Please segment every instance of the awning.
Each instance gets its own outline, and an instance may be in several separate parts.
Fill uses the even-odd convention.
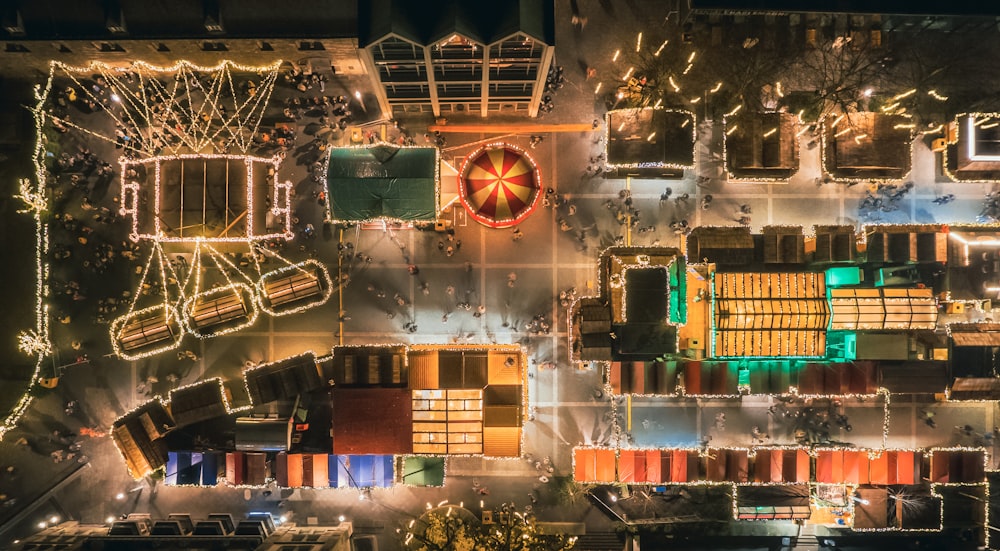
[[[492,144],[479,149],[466,158],[462,171],[462,180],[459,189],[462,203],[473,218],[484,225],[495,228],[509,227],[518,224],[533,211],[539,198],[540,176],[532,159],[523,151],[509,144]]]
[[[337,479],[339,487],[365,488],[376,487],[390,487],[394,484],[393,467],[393,456],[389,455],[337,455]]]
[[[418,486],[427,486],[440,487],[444,485],[445,469],[445,459],[442,457],[428,457],[410,456],[402,458],[401,480],[403,484]]]
[[[985,459],[983,450],[957,450],[937,449],[931,451],[930,465],[931,469],[931,483],[979,483],[985,481]]]
[[[166,467],[165,485],[193,485],[214,486],[217,482],[218,457],[212,452],[205,453],[182,451],[178,452],[169,452]]]
[[[753,471],[754,475],[754,481],[760,483],[774,483],[791,482],[802,483],[809,482],[810,474],[810,460],[806,449],[787,449],[777,448],[771,449],[763,448],[756,451]]]
[[[808,519],[810,515],[809,485],[783,485],[781,486],[739,486],[736,493],[737,517],[740,520],[777,520]]]
[[[726,481],[740,483],[748,482],[749,458],[749,451],[744,449],[727,449],[709,448],[708,453],[706,479],[711,481],[720,482]]]
[[[615,450],[603,448],[574,448],[573,452],[574,470],[574,478],[576,482],[599,483],[610,483],[615,482],[615,469],[616,465]]]
[[[990,377],[979,377],[975,378],[956,378],[953,383],[950,390],[950,398],[953,400],[996,400],[1000,399],[1000,380]]]

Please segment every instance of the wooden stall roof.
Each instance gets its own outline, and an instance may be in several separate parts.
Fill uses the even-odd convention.
[[[702,249],[754,249],[753,237],[748,227],[742,226],[699,226],[692,230],[691,237],[696,238],[698,247]],[[692,252],[689,247],[688,254]]]
[[[433,390],[412,390],[412,449],[415,454],[473,454],[478,455],[483,453],[483,389],[433,389]]]
[[[714,315],[715,341],[715,355],[723,357],[744,356],[819,356],[825,354],[825,332],[829,317],[823,274],[807,272],[781,273],[737,273],[716,273],[714,283],[715,308]]]
[[[1000,346],[1000,324],[983,322],[981,323],[953,323],[949,324],[948,328],[955,346],[965,347],[974,346]]]
[[[483,429],[483,455],[490,457],[520,457],[521,453],[521,441],[522,429],[520,426],[512,427],[495,427],[485,426]]]
[[[321,378],[314,354],[310,352],[252,368],[245,371],[244,376],[249,395],[253,404],[258,405],[278,400],[293,398],[299,394],[309,392],[321,388],[324,382]]]
[[[928,329],[932,330],[936,327],[938,311],[936,299],[931,288],[838,288],[830,290],[830,302],[832,310],[831,330],[901,330]]]
[[[409,374],[406,365],[407,348],[403,345],[365,345],[361,346],[335,346],[332,350],[330,376],[339,386],[386,387],[403,387],[407,385]]]
[[[954,400],[1000,400],[1000,380],[990,377],[979,377],[975,378],[955,378],[950,390],[950,398]]]
[[[169,393],[169,406],[171,415],[178,426],[183,426],[226,415],[228,411],[228,403],[220,379],[214,378],[173,390]]]
[[[136,478],[141,478],[166,463],[167,455],[165,447],[160,439],[175,427],[175,423],[163,403],[158,398],[148,401],[114,422],[111,432],[112,438],[125,459],[129,472]]]

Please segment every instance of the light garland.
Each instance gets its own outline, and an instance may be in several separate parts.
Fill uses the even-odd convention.
[[[33,330],[19,332],[17,336],[18,348],[21,352],[29,356],[34,356],[38,355],[45,356],[51,354],[53,350],[51,342]]]
[[[87,75],[97,72],[108,81],[108,86],[123,104],[123,111],[131,126],[140,133],[146,127],[163,126],[164,132],[177,136],[184,146],[196,151],[205,149],[224,131],[228,132],[231,140],[245,151],[250,148],[243,130],[249,130],[249,136],[255,135],[276,84],[281,61],[259,66],[240,65],[227,60],[211,67],[199,66],[187,61],[180,61],[169,67],[156,66],[138,60],[126,66],[112,66],[96,60],[85,67],[75,67],[59,62],[50,63],[50,71],[59,68],[95,103],[101,103],[100,99],[77,79],[77,75]],[[262,74],[261,86],[241,104],[236,97],[237,88],[232,81],[232,70]],[[174,87],[169,91],[156,78],[144,79],[145,73],[162,74],[175,73]],[[231,116],[223,116],[219,104],[226,91],[232,99],[234,111]],[[201,90],[206,97],[198,109],[188,100],[186,109],[181,100],[190,98],[192,90]],[[206,88],[191,82],[199,78],[196,72],[213,73],[211,85]],[[152,114],[148,102],[157,98],[167,104],[163,114]],[[138,91],[133,91],[121,78],[133,72],[139,77]],[[201,122],[216,116],[222,119],[222,126],[210,135],[211,124]],[[169,123],[184,124],[188,121],[188,132],[180,132],[171,127]],[[119,125],[127,127],[126,121],[119,119],[108,109],[107,114]],[[131,114],[134,110],[143,120],[135,120]],[[147,87],[153,97],[146,98]],[[150,155],[151,149],[143,152]],[[235,122],[236,130],[231,127]]]
[[[40,213],[48,210],[48,203],[47,198],[44,193],[41,193],[34,189],[29,179],[25,178],[19,180],[19,193],[13,197],[20,199],[25,202],[26,208],[16,212],[21,213],[35,212]]]
[[[52,86],[53,69],[50,65],[49,76],[44,87],[35,84],[33,92],[36,103],[31,111],[35,124],[35,138],[32,154],[32,159],[34,166],[34,190],[23,181],[20,185],[20,195],[29,205],[29,210],[35,222],[35,329],[29,333],[31,340],[36,341],[30,348],[35,351],[36,357],[28,386],[0,425],[0,440],[15,426],[32,402],[31,390],[40,380],[41,367],[48,354],[44,352],[52,349],[49,328],[49,310],[43,299],[49,295],[49,266],[45,259],[49,250],[49,238],[48,227],[41,217],[43,209],[35,208],[42,205],[40,198],[46,197],[47,177],[44,161],[45,156],[43,127],[46,116],[44,105]]]
[[[109,329],[111,346],[115,355],[125,360],[134,361],[150,357],[179,347],[184,335],[184,331],[177,310],[165,302],[163,305],[154,305],[117,318],[111,322]],[[164,322],[168,327],[172,324],[177,327],[177,331],[171,331],[171,337],[165,340],[164,344],[149,348],[141,348],[141,352],[128,352],[122,349],[120,342],[121,333],[128,324],[136,319],[140,318],[157,311],[162,311],[164,315]]]

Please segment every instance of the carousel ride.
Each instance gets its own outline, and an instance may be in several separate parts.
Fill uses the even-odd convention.
[[[65,95],[93,111],[90,118],[107,117],[114,132],[93,130],[102,124],[77,125],[75,121],[53,118],[53,124],[77,129],[97,139],[113,142],[123,153],[119,161],[121,167],[120,214],[131,220],[130,240],[148,245],[148,255],[125,314],[109,323],[112,349],[122,359],[133,360],[179,348],[185,333],[203,339],[231,333],[252,325],[261,312],[278,317],[321,305],[331,297],[334,287],[327,267],[315,260],[293,262],[280,255],[281,241],[292,240],[291,181],[279,182],[277,174],[284,154],[270,134],[279,135],[277,129],[261,129],[261,123],[277,78],[279,65],[248,67],[226,62],[214,67],[200,67],[184,62],[171,67],[157,67],[138,62],[124,68],[97,63],[79,69],[55,63],[51,69],[60,82],[70,82]]]
[[[493,228],[507,228],[519,224],[533,212],[540,198],[541,181],[539,171],[534,161],[524,150],[507,143],[487,144],[467,156],[460,173],[459,190],[461,202],[471,217],[480,223]]]

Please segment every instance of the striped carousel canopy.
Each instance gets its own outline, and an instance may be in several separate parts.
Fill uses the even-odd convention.
[[[473,218],[484,225],[496,228],[510,227],[519,223],[531,213],[539,199],[540,179],[537,168],[526,152],[508,144],[492,144],[480,148],[467,157],[461,173],[462,180],[459,187],[461,201]]]

